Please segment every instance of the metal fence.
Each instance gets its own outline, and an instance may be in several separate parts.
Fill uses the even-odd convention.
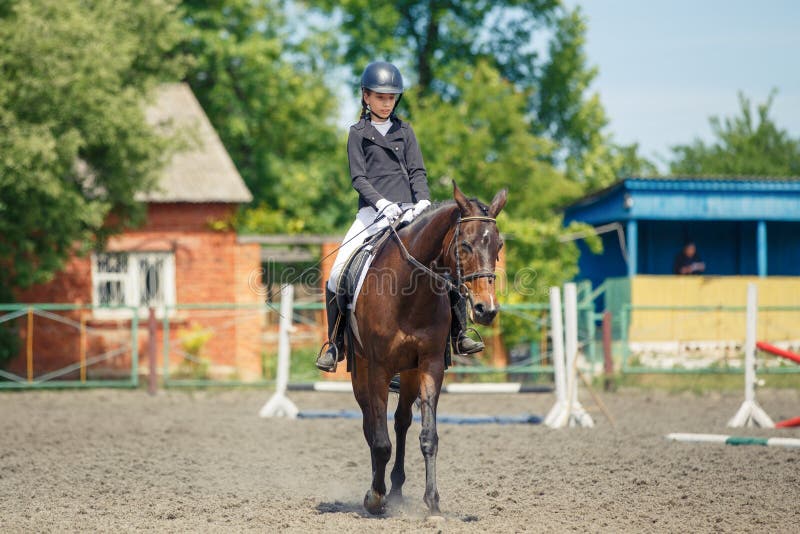
[[[85,305],[57,304],[0,304],[0,328],[2,332],[2,346],[13,358],[17,365],[0,371],[0,389],[21,389],[100,387],[137,387],[139,358],[138,342],[139,328],[138,309],[127,307],[102,308],[114,317],[106,319],[98,318],[95,312],[102,309]]]
[[[141,361],[158,361],[156,373],[165,387],[180,387],[249,385],[264,386],[274,383],[274,359],[277,352],[277,308],[274,304],[180,304],[158,310],[157,328],[147,324],[136,307],[109,308],[66,304],[0,304],[0,349],[14,350],[13,365],[0,369],[0,389],[91,387],[138,387]],[[693,306],[626,306],[614,318],[613,360],[622,374],[663,373],[681,374],[742,373],[745,320],[745,307]],[[478,359],[456,359],[448,371],[451,380],[478,381],[550,381],[553,370],[548,305],[543,303],[519,303],[502,305],[498,326],[483,328],[488,356]],[[320,302],[296,303],[293,309],[292,356],[293,379],[319,379],[312,361],[325,333],[323,307]],[[763,306],[759,308],[758,338],[789,351],[800,352],[800,307]],[[597,373],[605,360],[598,326],[602,315],[595,313],[590,293],[579,301],[579,359],[582,370]],[[761,354],[758,372],[767,374],[799,373],[800,367],[788,361]],[[508,364],[498,366],[491,351],[504,350]],[[503,346],[510,328],[514,328],[518,343]],[[155,347],[152,356],[147,347]]]

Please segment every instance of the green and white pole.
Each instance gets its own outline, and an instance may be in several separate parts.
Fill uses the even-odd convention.
[[[672,433],[665,436],[668,440],[681,442],[704,443],[713,443],[738,446],[739,445],[751,445],[796,448],[800,449],[800,439],[794,438],[783,438],[777,437],[771,438],[755,437],[735,436],[715,434]]]

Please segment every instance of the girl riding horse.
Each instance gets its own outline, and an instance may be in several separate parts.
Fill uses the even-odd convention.
[[[404,91],[402,75],[396,66],[386,62],[374,62],[367,66],[361,77],[362,113],[360,121],[351,127],[348,138],[348,155],[352,184],[359,195],[358,213],[339,250],[326,285],[325,299],[328,325],[328,339],[316,361],[317,368],[327,372],[335,371],[337,362],[344,358],[343,344],[344,328],[338,328],[341,311],[337,305],[336,293],[339,276],[348,258],[365,240],[402,217],[404,222],[410,222],[431,205],[426,171],[416,137],[410,125],[397,117],[395,111]],[[450,291],[450,302],[452,310],[451,341],[454,352],[458,354],[473,354],[484,350],[484,344],[466,337],[466,301],[458,291]]]

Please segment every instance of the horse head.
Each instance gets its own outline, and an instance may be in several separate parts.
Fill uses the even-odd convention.
[[[476,200],[467,198],[454,182],[454,198],[460,212],[460,217],[451,235],[447,253],[447,260],[454,268],[454,273],[466,287],[472,299],[473,318],[478,324],[489,325],[498,312],[496,293],[495,274],[496,263],[503,243],[496,224],[496,217],[506,204],[507,196],[507,189],[500,190],[488,206]]]

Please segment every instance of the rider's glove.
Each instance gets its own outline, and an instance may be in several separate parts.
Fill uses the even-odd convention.
[[[422,200],[417,202],[413,207],[405,211],[402,218],[403,222],[407,223],[411,223],[417,216],[429,206],[431,205],[430,201],[426,200]]]
[[[413,210],[413,217],[416,217],[432,204],[429,200],[420,200],[414,205]]]
[[[404,211],[402,218],[402,222],[405,223],[411,223],[415,217],[413,208],[409,208]]]
[[[391,202],[385,199],[380,199],[376,204],[378,211],[379,215],[383,215],[389,223],[393,223],[398,217],[402,215],[402,211],[399,205]]]

